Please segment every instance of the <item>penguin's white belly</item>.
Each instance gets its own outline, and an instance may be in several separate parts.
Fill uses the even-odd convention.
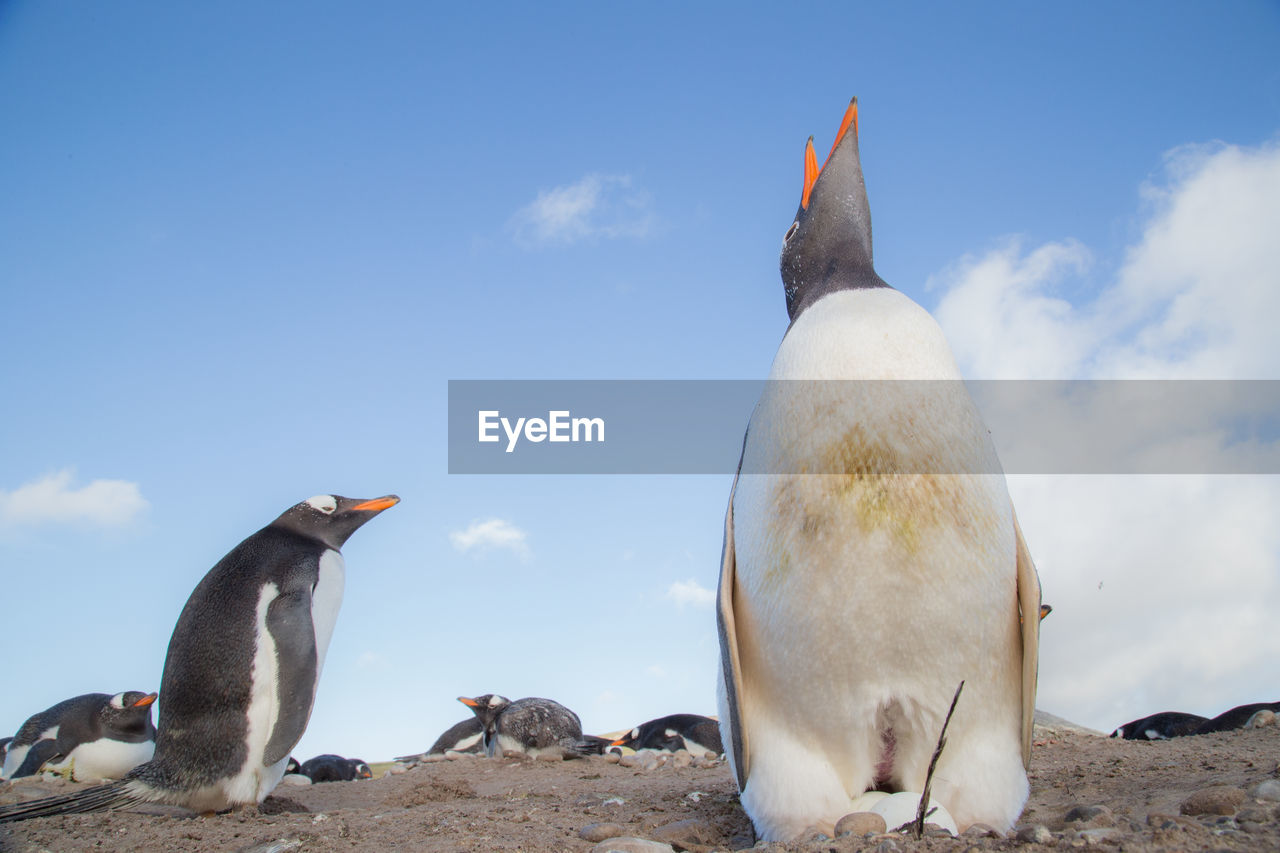
[[[78,745],[66,758],[56,764],[47,765],[48,769],[59,771],[70,770],[76,782],[101,782],[121,779],[136,766],[151,760],[155,749],[154,740],[132,743],[105,738]]]
[[[327,550],[322,555],[319,562],[319,575],[312,599],[312,614],[317,654],[317,681],[322,670],[327,652],[337,620],[345,589],[345,562],[340,552],[335,550]]]
[[[55,740],[61,727],[54,725],[40,734],[36,741],[31,744],[16,746],[11,745],[6,754],[2,772],[0,772],[0,779],[8,779],[20,768],[31,748],[41,740]]]
[[[1027,791],[1020,753],[1021,701],[1015,541],[1011,503],[988,433],[965,391],[944,338],[932,318],[902,294],[889,290],[832,293],[805,311],[789,331],[773,364],[772,380],[878,380],[780,384],[767,391],[752,417],[733,506],[737,586],[734,607],[744,683],[740,712],[749,740],[750,772],[742,801],[766,839],[794,837],[809,823],[824,826],[846,813],[852,800],[876,784],[919,792],[952,695],[962,678],[966,683],[934,781],[933,794],[965,825],[977,820],[1005,827],[1015,819]],[[994,787],[1000,808],[971,807],[971,792]]]

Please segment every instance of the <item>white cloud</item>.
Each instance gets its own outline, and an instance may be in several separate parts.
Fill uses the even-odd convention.
[[[566,245],[592,238],[644,237],[654,224],[648,195],[634,186],[630,175],[588,174],[575,183],[539,192],[535,200],[517,212],[510,223],[517,243],[527,248],[555,245]]]
[[[1269,476],[1028,476],[1010,477],[1011,490],[1053,614],[1042,625],[1039,707],[1107,731],[1133,718],[1170,709],[1213,715],[1237,704],[1274,699],[1273,686],[1280,681],[1280,635],[1272,627],[1280,596],[1280,478]],[[1280,368],[1280,338],[1274,331],[1280,300],[1275,271],[1280,268],[1280,145],[1250,148],[1222,145],[1181,148],[1169,154],[1159,180],[1142,188],[1145,210],[1138,239],[1092,297],[1071,299],[1097,265],[1088,249],[1070,239],[1029,248],[1013,240],[983,255],[965,258],[929,282],[941,294],[936,312],[965,374],[973,378],[1275,378]],[[1229,450],[1230,436],[1214,433],[1186,412],[1190,454]],[[1139,406],[1132,411],[1139,421],[1159,416]],[[1094,435],[1085,445],[1124,438]],[[1081,415],[1066,405],[1064,419]],[[1016,439],[1046,441],[1044,434]]]
[[[1150,210],[1141,235],[1110,282],[1091,300],[1075,306],[1060,294],[1062,283],[1091,265],[1091,252],[1074,241],[1051,243],[1026,251],[1016,239],[980,256],[968,256],[929,281],[929,288],[944,291],[935,311],[967,376],[974,378],[1274,378],[1280,369],[1280,335],[1274,334],[1274,318],[1280,315],[1280,291],[1274,272],[1280,268],[1280,242],[1275,235],[1280,216],[1280,145],[1247,148],[1219,145],[1180,148],[1168,154],[1162,183],[1152,182],[1141,189]]]
[[[649,675],[655,678],[666,678],[667,674],[666,670],[662,666],[655,664],[646,667],[645,672]]]
[[[47,523],[70,524],[87,524],[104,527],[120,527],[130,523],[149,507],[136,483],[122,480],[95,480],[78,488],[72,488],[74,470],[66,469],[24,484],[12,491],[0,491],[0,526],[21,526]]]
[[[465,530],[450,532],[449,537],[454,548],[459,552],[484,551],[498,549],[510,550],[522,558],[526,558],[530,555],[525,532],[507,521],[500,519],[490,519],[471,523]]]
[[[691,578],[690,580],[673,582],[666,591],[666,597],[674,601],[681,607],[686,606],[709,609],[715,605],[716,592],[701,586],[696,580]]]

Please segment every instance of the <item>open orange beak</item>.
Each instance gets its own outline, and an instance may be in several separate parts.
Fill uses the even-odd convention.
[[[158,693],[152,693],[134,702],[132,707],[137,708],[146,707],[152,704],[158,697]]]
[[[354,506],[351,510],[362,511],[380,511],[395,505],[401,500],[396,496],[392,495],[374,499],[368,500]]]
[[[807,210],[812,190],[822,168],[824,168],[851,125],[856,136],[858,132],[858,123],[857,100],[855,96],[851,101],[847,109],[828,156],[820,168],[817,163],[811,136],[806,144],[804,174],[804,183],[801,206]]]

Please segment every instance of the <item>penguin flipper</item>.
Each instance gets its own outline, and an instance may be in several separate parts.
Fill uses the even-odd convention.
[[[44,738],[32,744],[19,767],[15,770],[10,778],[28,777],[39,773],[44,765],[62,756],[55,739],[51,738]]]
[[[1021,669],[1022,701],[1022,745],[1024,766],[1029,768],[1030,762],[1038,673],[1038,652],[1040,621],[1041,593],[1039,578],[1015,514],[1013,519],[1016,538],[1017,588],[1022,640],[1022,665]]]
[[[311,612],[311,596],[309,590],[297,590],[279,595],[268,607],[266,625],[274,642],[276,655],[277,705],[276,721],[264,753],[264,765],[269,766],[286,759],[305,731],[312,707],[318,678],[315,633]]]
[[[722,721],[722,726],[727,725],[726,749],[732,750],[738,790],[744,791],[749,773],[748,737],[742,726],[742,692],[743,688],[742,669],[736,631],[734,604],[736,588],[736,561],[734,541],[733,506],[737,480],[735,476],[726,513],[718,596],[717,621],[721,654],[721,664],[729,719]]]

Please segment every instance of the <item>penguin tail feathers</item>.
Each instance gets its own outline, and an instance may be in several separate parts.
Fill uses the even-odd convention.
[[[0,807],[0,823],[11,822],[63,814],[73,814],[122,808],[148,801],[147,797],[143,794],[129,781],[119,781],[93,787],[71,794],[53,796]]]

